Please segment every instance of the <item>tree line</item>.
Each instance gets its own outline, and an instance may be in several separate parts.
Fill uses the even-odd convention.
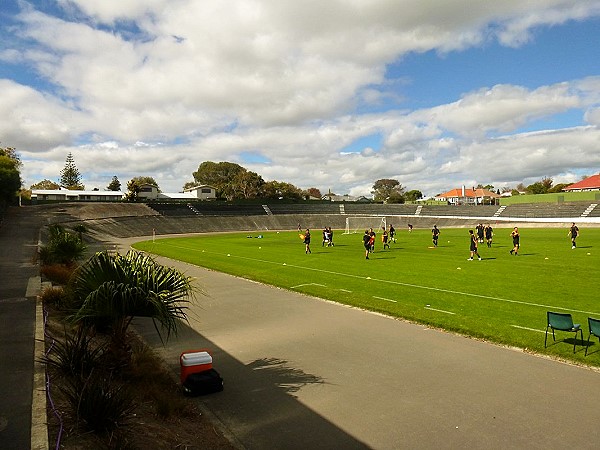
[[[319,199],[336,194],[329,192],[324,197],[319,188],[313,187],[303,189],[284,181],[266,181],[257,173],[249,170],[236,163],[205,161],[200,164],[197,170],[192,173],[193,180],[184,184],[183,189],[191,188],[202,185],[209,185],[216,189],[217,198],[228,200],[265,199],[284,199],[288,200]],[[0,211],[10,204],[14,204],[19,194],[27,198],[30,191],[20,189],[22,185],[21,174],[22,163],[15,148],[9,147],[0,147]],[[416,189],[408,190],[398,180],[385,178],[374,181],[371,192],[374,202],[399,203],[412,202],[423,198],[422,192]],[[62,188],[74,190],[85,190],[81,174],[76,165],[72,153],[68,153],[58,183],[47,179],[31,185],[30,189],[56,190]],[[552,178],[546,177],[527,186],[520,182],[516,187],[505,187],[497,189],[491,184],[478,184],[477,187],[500,193],[509,192],[513,195],[526,194],[541,194],[559,192],[568,184],[554,184]],[[154,185],[161,191],[156,180],[150,176],[136,176],[127,182],[126,199],[132,201],[137,199],[144,184]],[[116,174],[105,188],[110,191],[120,191],[122,186]]]

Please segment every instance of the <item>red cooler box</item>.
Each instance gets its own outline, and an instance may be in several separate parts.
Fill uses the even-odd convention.
[[[190,374],[206,371],[212,369],[212,357],[207,350],[195,350],[191,351],[187,351],[180,354],[180,365],[181,369],[180,374],[180,379],[182,384]]]

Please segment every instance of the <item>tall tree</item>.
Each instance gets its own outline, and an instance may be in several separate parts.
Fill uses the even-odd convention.
[[[232,182],[232,185],[235,198],[249,199],[258,197],[265,182],[261,176],[254,172],[248,171],[244,169],[244,170],[238,173]]]
[[[153,185],[157,187],[160,193],[160,190],[157,183],[153,177],[147,176],[138,176],[131,179],[127,184],[127,190],[126,199],[130,201],[137,201],[140,193],[142,185],[147,184]]]
[[[113,176],[111,182],[108,184],[107,189],[111,191],[120,191],[121,187],[121,184],[117,176]]]
[[[71,152],[69,152],[66,159],[65,166],[61,172],[60,182],[61,186],[71,190],[82,190],[85,188],[81,182],[81,175],[75,164],[73,156]]]
[[[548,193],[558,193],[562,192],[563,188],[564,188],[570,185],[572,183],[559,183],[548,190]]]
[[[273,180],[265,183],[263,187],[263,196],[267,198],[278,199],[294,199],[294,200],[302,198],[302,190],[292,184],[285,182],[281,182]]]
[[[15,203],[17,198],[18,191],[20,190],[22,183],[20,173],[21,162],[14,148],[0,148],[0,210],[4,208],[6,205]]]
[[[216,189],[218,197],[225,197],[229,199],[233,198],[235,194],[235,189],[233,186],[233,180],[242,172],[247,170],[236,163],[226,162],[221,162],[217,163],[210,161],[206,161],[201,163],[197,171],[192,173],[197,184],[204,184],[212,186]]]
[[[49,190],[56,190],[60,189],[60,185],[57,183],[47,179],[45,179],[41,181],[30,186],[30,189]]]
[[[415,201],[420,199],[423,198],[423,193],[419,190],[412,190],[405,193],[404,197],[406,201]]]
[[[528,186],[527,187],[527,192],[534,194],[543,194],[548,193],[551,188],[553,183],[553,178],[546,177],[541,180],[534,183]]]
[[[404,202],[396,201],[403,197],[404,193],[404,188],[398,180],[390,179],[379,179],[374,183],[372,192],[375,201],[387,201],[390,196],[392,196],[392,200],[396,203],[400,203]]]

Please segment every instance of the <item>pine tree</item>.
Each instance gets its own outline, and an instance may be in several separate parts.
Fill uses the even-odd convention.
[[[65,166],[61,172],[60,185],[68,189],[73,190],[82,190],[85,188],[81,183],[81,175],[75,164],[73,156],[71,152],[67,156]]]
[[[107,187],[108,190],[113,191],[120,191],[121,187],[121,184],[117,176],[113,176],[111,181]]]

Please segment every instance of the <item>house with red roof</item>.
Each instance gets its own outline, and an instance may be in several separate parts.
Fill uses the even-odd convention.
[[[478,188],[466,188],[463,186],[460,188],[454,189],[436,196],[434,200],[444,201],[452,205],[464,205],[497,204],[501,196],[489,190]]]
[[[561,190],[569,192],[586,191],[591,191],[600,190],[600,173],[586,178],[578,182],[565,187]]]

